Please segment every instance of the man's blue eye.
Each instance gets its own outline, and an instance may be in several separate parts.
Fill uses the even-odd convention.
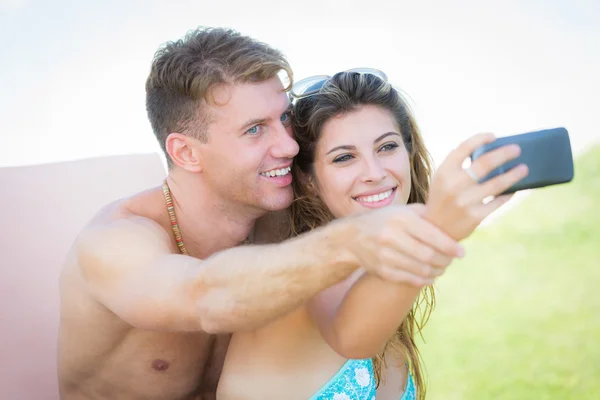
[[[281,115],[283,116],[280,117],[280,121],[283,123],[287,123],[289,121],[290,117],[288,112],[285,113]]]
[[[259,126],[257,125],[256,125],[246,131],[246,133],[251,134],[249,135],[254,135],[258,133]]]

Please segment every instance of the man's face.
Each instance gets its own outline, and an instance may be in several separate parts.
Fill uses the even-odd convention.
[[[298,145],[292,137],[289,100],[278,77],[274,77],[263,82],[226,85],[215,88],[211,93],[213,100],[207,106],[207,110],[212,119],[208,129],[208,142],[201,145],[200,152],[203,168],[203,178],[215,196],[223,200],[223,204],[252,208],[264,211],[280,210],[288,207],[293,199],[290,168],[293,159],[298,153]]]

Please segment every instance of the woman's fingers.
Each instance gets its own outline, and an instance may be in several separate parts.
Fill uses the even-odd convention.
[[[506,145],[493,150],[486,153],[471,163],[470,170],[474,173],[478,180],[482,179],[495,169],[516,158],[521,154],[520,146],[511,144],[512,145]]]
[[[495,136],[490,133],[479,133],[469,138],[464,141],[455,149],[448,155],[443,164],[447,164],[450,166],[456,166],[460,167],[465,159],[471,156],[471,155],[476,149],[482,145],[493,142],[495,140]]]
[[[478,206],[478,212],[480,216],[481,220],[482,220],[488,216],[493,212],[509,201],[513,197],[514,193],[511,194],[499,196],[494,199],[486,204],[482,204]]]
[[[451,194],[458,195],[464,190],[477,184],[483,178],[495,169],[512,160],[520,155],[521,150],[518,145],[506,145],[493,150],[486,153],[471,163],[469,168],[466,172],[462,166],[465,160],[470,157],[475,150],[482,145],[488,143],[495,141],[494,135],[487,133],[483,133],[472,136],[462,143],[452,152],[449,155],[439,168],[434,177],[434,184],[438,190],[441,189]]]
[[[485,198],[492,196],[496,196],[507,190],[527,176],[529,172],[528,168],[524,163],[516,167],[481,184],[475,186],[466,191],[463,196],[465,197],[464,203],[477,206],[481,204]]]
[[[467,170],[463,169],[463,163],[479,147],[495,140],[494,134],[484,133],[472,136],[459,145],[455,150],[450,153],[433,176],[427,206],[427,219],[449,234],[452,238],[461,240],[469,236],[482,220],[507,201],[510,197],[500,197],[487,204],[483,204],[484,199],[495,196],[504,192],[527,175],[528,171],[526,166],[521,165],[484,182],[478,183],[493,171],[518,157],[522,152],[518,145],[505,145],[489,151],[473,161]],[[447,255],[447,244],[436,245],[430,240],[433,233],[423,234],[418,230],[412,230],[412,235],[441,252]]]

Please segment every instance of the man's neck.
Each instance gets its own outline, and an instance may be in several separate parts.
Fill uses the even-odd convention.
[[[184,171],[171,171],[167,179],[172,198],[176,216],[185,247],[189,255],[203,259],[218,251],[236,246],[247,239],[256,221],[261,215],[248,211],[236,210],[227,202],[208,191],[196,177]]]

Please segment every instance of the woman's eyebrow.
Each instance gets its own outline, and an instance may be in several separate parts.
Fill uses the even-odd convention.
[[[337,150],[355,150],[356,148],[355,146],[349,145],[340,145],[342,146],[337,146],[328,151],[326,154],[327,155]]]
[[[396,135],[401,137],[402,136],[398,133],[393,131],[391,131],[383,134],[374,140],[374,143],[376,143],[382,140],[387,137],[392,135]]]

